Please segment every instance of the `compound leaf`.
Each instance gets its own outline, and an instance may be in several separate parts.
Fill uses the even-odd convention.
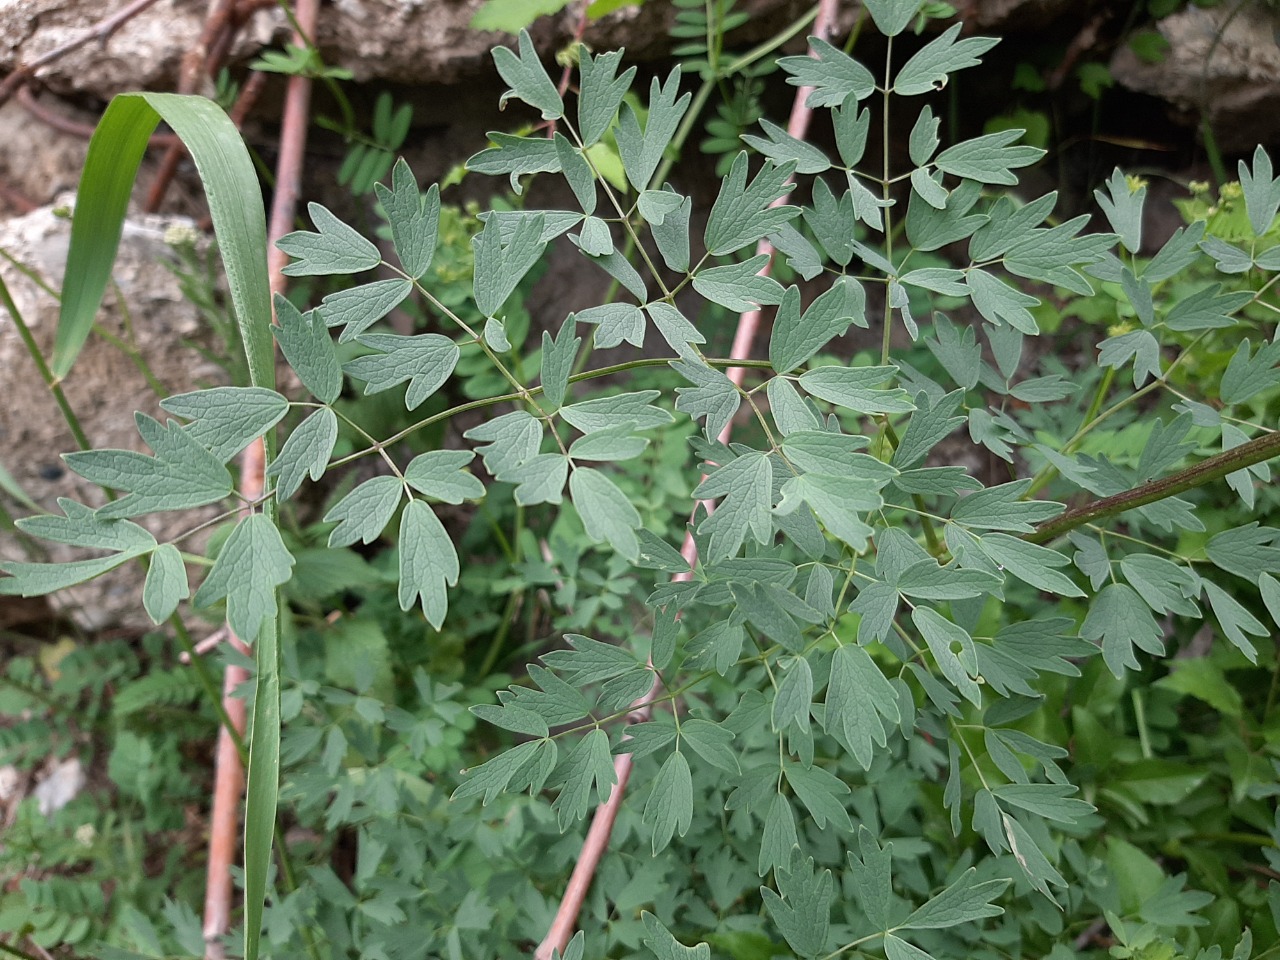
[[[286,548],[274,523],[265,515],[257,513],[241,521],[234,529],[219,553],[210,572],[197,591],[193,601],[197,607],[206,607],[225,597],[227,621],[234,634],[247,644],[252,644],[266,621],[277,615],[276,589],[291,578],[295,560]]]

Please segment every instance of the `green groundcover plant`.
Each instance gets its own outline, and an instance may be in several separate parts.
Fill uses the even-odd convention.
[[[831,149],[763,121],[711,198],[690,198],[654,176],[690,102],[677,69],[633,101],[620,53],[580,54],[576,100],[566,104],[526,35],[493,55],[508,92],[553,125],[552,137],[499,135],[467,167],[483,175],[564,177],[576,210],[491,209],[474,239],[474,280],[466,310],[441,302],[429,279],[442,212],[437,187],[423,192],[403,160],[377,190],[396,260],[319,204],[309,206],[313,228],[281,239],[294,278],[382,273],[301,310],[279,296],[270,327],[263,228],[251,163],[226,117],[208,101],[146,93],[116,98],[94,138],[77,209],[54,372],[68,373],[105,286],[138,156],[161,117],[188,141],[206,183],[252,383],[172,396],[136,424],[151,453],[100,449],[66,455],[69,467],[110,496],[19,522],[24,532],[98,553],[70,564],[4,563],[0,594],[48,594],[137,559],[149,564],[142,603],[158,625],[184,604],[218,609],[255,652],[244,884],[244,956],[524,956],[545,930],[585,817],[616,788],[613,756],[628,752],[637,763],[613,845],[568,956],[957,958],[979,956],[1251,957],[1276,949],[1276,790],[1275,651],[1266,617],[1280,624],[1280,531],[1251,519],[1267,460],[1279,453],[1273,287],[1280,270],[1280,183],[1264,150],[1243,163],[1231,240],[1198,215],[1148,257],[1142,242],[1145,185],[1117,171],[1095,195],[1111,231],[1054,219],[1055,195],[1023,200],[1010,190],[1042,154],[1009,129],[943,147],[929,97],[996,44],[952,27],[899,53],[919,0],[866,0],[887,52],[877,73],[822,39],[779,65],[830,120]],[[302,487],[363,458],[379,465],[329,504],[322,520],[334,556],[385,538],[396,546],[386,574],[403,611],[420,610],[421,645],[450,624],[450,595],[469,559],[455,547],[458,505],[500,497],[592,545],[610,579],[641,583],[643,600],[568,636],[495,696],[418,675],[408,709],[357,655],[341,681],[316,682],[281,598],[301,566],[278,512]],[[553,243],[568,244],[616,282],[617,297],[565,317],[528,348],[509,331],[507,303]],[[269,489],[223,515],[234,522],[193,595],[186,556],[133,521],[226,501],[235,491],[229,461],[257,437],[267,438]],[[270,871],[283,762],[285,803],[301,823],[356,830],[359,862],[345,880],[318,861],[280,890]],[[699,427],[681,458],[696,564],[681,555],[682,516],[645,523],[634,463],[692,419]],[[768,359],[736,363],[710,354],[705,312],[769,312]],[[340,400],[350,384],[433,411],[393,437],[374,438]],[[1261,869],[1212,872],[1212,831],[1270,849]],[[475,410],[459,441],[397,461],[397,443]],[[440,328],[407,337],[378,325],[405,298],[417,298]],[[1076,315],[1111,325],[1095,352],[1041,332]],[[451,406],[437,404],[462,365],[484,368],[492,392]],[[592,162],[602,141],[615,145],[629,190],[612,187]],[[306,394],[293,400],[274,387],[272,336]],[[1180,728],[1187,697],[1215,708],[1206,736]],[[151,921],[135,917],[137,955],[164,956]],[[647,355],[592,368],[591,351],[626,345]],[[834,343],[856,326],[880,346],[854,354]],[[778,279],[762,274],[761,239],[779,249]],[[1188,887],[1186,870],[1215,879],[1212,893]],[[909,130],[905,158],[889,149],[897,129]],[[1156,756],[1175,740],[1186,763]],[[653,713],[628,723],[642,697]],[[750,367],[741,387],[725,371]]]

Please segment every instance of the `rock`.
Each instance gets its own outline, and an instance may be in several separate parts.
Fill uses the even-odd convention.
[[[1202,114],[1209,118],[1219,147],[1225,151],[1249,150],[1256,144],[1280,141],[1280,18],[1263,4],[1229,4],[1206,9],[1190,6],[1160,21],[1157,27],[1170,48],[1158,63],[1143,62],[1128,45],[1118,49],[1111,62],[1111,72],[1121,86],[1166,100],[1175,119],[1192,127],[1199,124]]]
[[[969,0],[967,9],[960,5],[965,18],[975,23],[979,29],[985,31],[999,30],[1016,33],[1042,29],[1073,10],[1078,14],[1083,5],[1077,0]]]
[[[224,371],[184,341],[213,346],[214,339],[196,307],[184,299],[177,279],[164,263],[175,255],[165,236],[175,230],[193,232],[190,220],[146,217],[127,221],[113,275],[128,308],[128,321],[140,356],[166,390],[180,392],[225,381]],[[43,509],[56,512],[58,496],[94,504],[100,501],[100,491],[68,470],[58,455],[76,449],[72,436],[7,312],[0,308],[0,382],[5,384],[5,403],[0,406],[0,462]],[[159,417],[158,403],[139,367],[118,347],[94,333],[64,384],[66,396],[94,447],[144,449],[132,418],[135,408]],[[130,563],[101,578],[53,596],[51,602],[89,630],[109,624],[139,626],[149,624],[141,607],[142,568]],[[70,221],[50,206],[0,223],[0,250],[56,288],[60,286],[69,243]],[[58,317],[58,302],[7,260],[0,260],[0,272],[44,356],[50,356]],[[160,515],[143,522],[159,536],[170,537],[217,513],[210,510]],[[126,342],[130,336],[117,298],[109,292],[98,319],[103,329]],[[19,539],[0,535],[0,559],[33,559]],[[70,547],[44,543],[49,561],[77,559],[85,553]]]

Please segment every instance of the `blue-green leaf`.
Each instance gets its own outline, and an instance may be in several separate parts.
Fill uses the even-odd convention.
[[[277,611],[276,588],[290,579],[295,560],[285,546],[274,523],[264,514],[254,514],[238,524],[219,553],[212,569],[197,591],[193,601],[197,607],[206,607],[225,597],[228,624],[237,636],[246,643],[253,643],[266,621],[274,621]]]

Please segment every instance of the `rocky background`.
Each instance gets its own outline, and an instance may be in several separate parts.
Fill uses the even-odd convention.
[[[1022,109],[1039,110],[1055,121],[1044,186],[1061,189],[1067,205],[1087,210],[1089,189],[1118,162],[1132,170],[1168,172],[1175,182],[1206,175],[1204,129],[1212,130],[1210,144],[1228,155],[1280,141],[1280,18],[1271,0],[1233,0],[1206,8],[1165,3],[1174,10],[1158,21],[1142,20],[1142,5],[1096,0],[954,0],[969,30],[1005,36],[979,77],[939,101],[965,134],[978,132],[989,117]],[[274,74],[246,81],[248,62],[288,41],[289,23],[273,0],[159,0],[130,15],[144,0],[0,0],[0,273],[42,350],[51,350],[58,305],[39,281],[58,288],[70,230],[66,216],[94,124],[111,95],[137,89],[214,93],[208,61],[219,62],[255,93],[240,119],[245,136],[270,164],[285,79]],[[469,28],[481,0],[333,0],[322,8],[317,41],[327,64],[352,71],[346,90],[359,108],[369,108],[383,89],[414,106],[414,125],[403,152],[425,183],[485,146],[485,130],[511,128],[524,119],[495,110],[500,87],[487,52],[505,36]],[[217,348],[201,310],[185,299],[171,268],[175,231],[189,237],[204,215],[198,182],[185,160],[162,198],[147,196],[166,160],[161,137],[138,178],[138,215],[126,229],[115,276],[118,294],[109,297],[100,317],[103,332],[136,348],[167,389],[191,389],[219,381],[224,372],[198,349]],[[38,504],[51,510],[59,496],[86,497],[57,456],[75,445],[6,312],[0,307],[0,463]],[[132,412],[153,396],[137,364],[104,336],[94,336],[65,387],[95,446],[136,446]],[[651,0],[587,24],[583,39],[596,50],[624,46],[643,72],[666,71],[673,42],[667,33],[673,10],[665,0]],[[100,628],[136,620],[136,572],[87,584],[58,602],[84,627]],[[341,208],[345,192],[335,181],[346,148],[339,138],[314,130],[304,195]],[[752,17],[728,39],[733,48],[744,48],[786,26],[809,7],[799,0],[741,0]],[[578,3],[533,25],[534,42],[547,54],[567,47],[581,23]],[[0,605],[0,630],[49,614],[48,610],[7,598]],[[568,263],[552,265],[556,288],[573,291],[599,283]],[[26,544],[0,530],[0,557],[26,557]],[[714,175],[695,155],[677,173],[686,180]],[[775,119],[784,119],[790,92],[779,85]],[[843,27],[849,28],[860,11],[848,0]],[[315,111],[333,110],[318,87]],[[878,55],[870,38],[857,49],[873,59]]]

